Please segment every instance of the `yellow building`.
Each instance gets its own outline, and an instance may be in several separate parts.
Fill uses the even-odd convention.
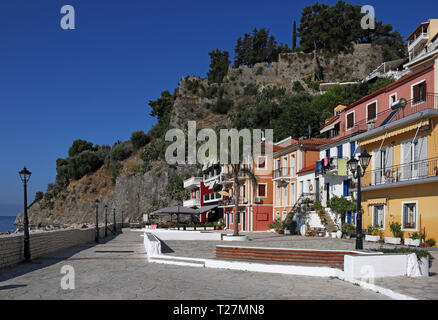
[[[438,241],[438,95],[428,94],[422,103],[427,105],[422,111],[359,135],[355,139],[360,147],[367,150],[372,156],[370,164],[362,180],[362,191],[363,227],[374,226],[382,230],[385,236],[393,236],[390,229],[390,224],[395,221],[401,224],[404,238],[408,238],[414,232],[426,234],[426,239],[432,238]],[[410,101],[405,108],[411,108],[419,102]]]

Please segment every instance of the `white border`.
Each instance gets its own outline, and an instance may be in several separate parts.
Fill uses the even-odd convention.
[[[419,105],[426,102],[427,101],[421,101],[417,103],[415,103],[413,102],[414,96],[413,87],[420,84],[427,81],[425,80],[427,79],[424,79],[411,85],[411,98],[412,104],[411,102],[411,107]],[[427,93],[427,82],[426,84],[426,95]]]
[[[267,198],[268,196],[267,197],[268,193],[268,184],[266,183],[258,183],[257,188],[257,197],[262,198]],[[265,185],[265,191],[266,195],[263,197],[264,196],[260,196],[259,191],[259,186],[261,185]]]
[[[366,105],[366,116],[367,122],[370,121],[375,120],[377,119],[378,109],[378,100],[375,100],[367,104]],[[375,118],[371,119],[368,118],[368,107],[373,104],[375,103],[376,105],[376,114]]]
[[[401,206],[401,230],[404,231],[418,231],[419,210],[418,201],[419,200],[412,200],[410,201],[402,201]],[[404,228],[404,216],[403,211],[405,203],[406,204],[413,204],[411,203],[415,203],[416,207],[416,227],[415,229],[409,228]]]
[[[383,206],[383,224],[383,228],[379,228],[379,230],[385,230],[386,224],[386,205],[384,204],[373,204],[372,206],[371,204],[372,210],[372,224],[373,228],[375,226],[374,219],[374,207],[377,206]]]
[[[354,110],[350,112],[345,115],[345,126],[346,130],[345,130],[346,132],[354,129],[355,127],[355,110]],[[349,114],[353,114],[353,127],[349,128],[348,127],[348,115],[351,115]]]
[[[389,97],[389,109],[390,109],[393,102],[392,101],[391,97],[395,96],[395,101],[394,101],[395,103],[398,99],[398,95],[396,91],[395,93],[390,94]]]

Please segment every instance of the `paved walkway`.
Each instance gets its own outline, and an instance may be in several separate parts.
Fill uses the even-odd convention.
[[[122,233],[102,244],[79,246],[53,254],[47,257],[0,270],[0,299],[188,299],[192,300],[205,299],[221,300],[230,299],[387,299],[387,297],[337,279],[283,275],[204,268],[198,268],[148,263],[145,255],[141,233],[124,229]],[[75,290],[61,290],[61,268],[65,265],[71,265],[75,271]],[[260,241],[257,245],[269,242],[263,235],[256,235]],[[181,247],[191,247],[188,242],[180,242]]]

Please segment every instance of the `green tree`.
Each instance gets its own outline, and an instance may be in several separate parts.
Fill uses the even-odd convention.
[[[207,73],[208,80],[209,84],[214,83],[222,83],[223,79],[227,73],[230,64],[229,57],[229,51],[221,51],[217,48],[216,50],[209,52],[211,62],[210,65],[210,69]]]
[[[361,11],[361,7],[345,3],[345,1],[340,0],[333,6],[329,6],[325,4],[316,3],[303,9],[298,30],[300,38],[300,48],[305,52],[310,52],[320,49],[335,53],[351,51],[353,43],[371,43],[382,46],[385,61],[405,58],[407,54],[405,45],[402,37],[397,31],[393,31],[393,27],[388,24],[384,24],[380,21],[376,21],[374,29],[363,30],[361,26],[361,21],[364,15]]]
[[[242,65],[245,65],[252,68],[256,63],[264,62],[271,63],[277,61],[279,53],[292,52],[286,45],[281,45],[279,46],[274,36],[270,35],[268,30],[262,28],[258,31],[256,27],[251,33],[246,33],[243,38],[239,37],[236,43],[235,50],[234,66],[237,68]]]
[[[340,197],[334,196],[328,201],[327,205],[331,210],[341,215],[341,226],[344,222],[346,213],[350,211],[355,211],[357,208],[356,203],[353,201],[349,200],[343,196]]]
[[[93,143],[85,141],[86,140],[77,139],[79,140],[75,140],[70,148],[69,147],[68,153],[69,157],[72,157],[79,154],[84,151],[88,150],[95,151],[98,149],[94,147],[93,148]]]
[[[136,151],[148,144],[150,141],[150,136],[146,134],[145,134],[143,130],[137,130],[132,133],[130,140],[132,144],[134,151]]]
[[[119,144],[115,144],[112,149],[110,155],[112,161],[122,161],[128,158],[132,153],[132,149],[125,143],[117,143]]]
[[[297,43],[297,28],[296,21],[294,21],[293,26],[293,32],[292,47],[292,51],[294,52],[296,51]]]

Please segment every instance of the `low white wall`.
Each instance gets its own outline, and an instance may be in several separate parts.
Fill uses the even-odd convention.
[[[174,230],[154,229],[156,230],[149,230],[149,232],[155,235],[160,239],[164,241],[167,240],[183,240],[187,241],[194,240],[212,240],[221,241],[221,234],[213,232],[189,231]]]
[[[161,243],[159,239],[154,235],[150,233],[145,232],[144,235],[144,244],[146,252],[148,259],[149,259],[155,256],[161,255]]]
[[[428,260],[418,264],[418,262],[415,254],[408,255],[394,254],[384,254],[379,255],[344,255],[344,274],[346,280],[376,278],[402,276],[428,276]]]

